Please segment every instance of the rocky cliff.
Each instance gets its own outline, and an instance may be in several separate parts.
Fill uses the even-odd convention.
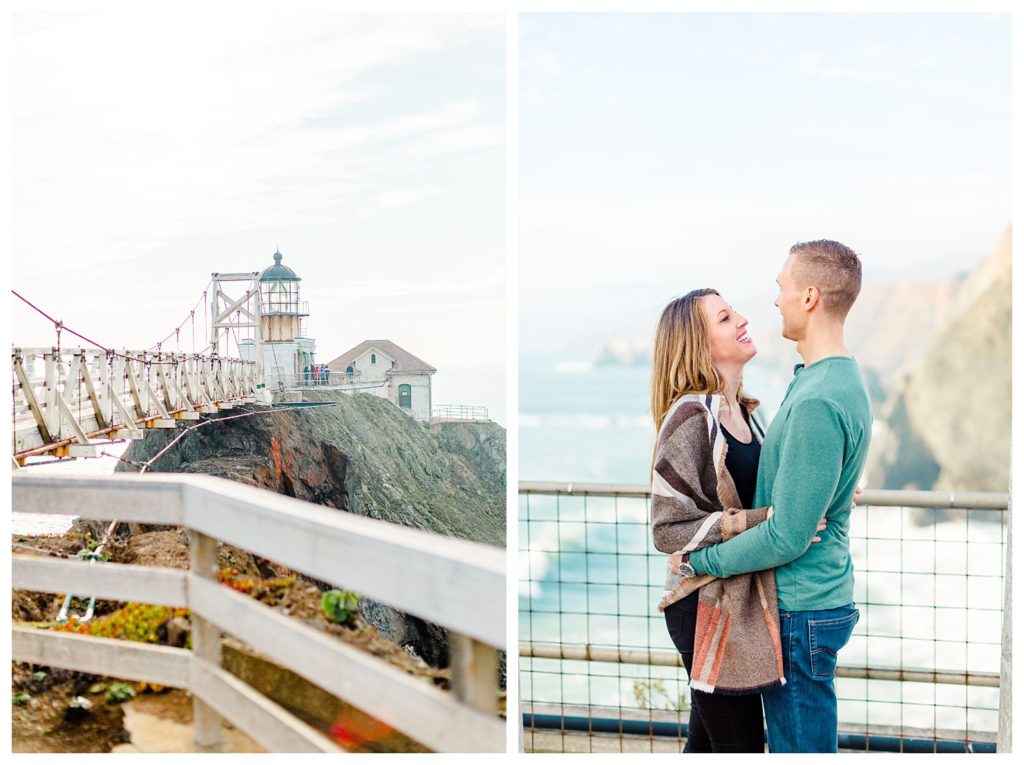
[[[194,429],[152,465],[151,471],[203,473],[228,478],[355,514],[497,546],[505,545],[505,430],[493,422],[451,423],[429,427],[412,419],[388,401],[365,394],[346,395],[323,391],[306,391],[304,401],[330,406],[288,409],[236,419],[239,410],[228,410],[213,417],[222,422]],[[146,462],[181,431],[157,431],[132,444],[125,457],[133,462]],[[120,464],[118,470],[134,470],[128,465]]]
[[[895,391],[882,410],[868,465],[868,477],[871,487],[896,489],[913,488],[958,491],[1009,491],[1011,394],[1011,233],[1009,228],[994,252],[979,265],[958,291],[950,320],[938,328],[924,344],[924,351],[895,386]]]
[[[358,515],[497,546],[505,546],[505,430],[490,421],[441,423],[429,426],[413,420],[388,401],[365,394],[346,395],[327,391],[306,391],[304,401],[325,405],[287,409],[241,417],[238,408],[214,415],[215,422],[193,429],[153,463],[150,471],[200,473],[227,478]],[[445,631],[378,603],[363,601],[360,612],[390,639],[407,647],[436,667],[448,663]],[[147,462],[167,446],[181,431],[156,431],[130,446],[123,458],[134,463]],[[130,464],[122,463],[118,470],[136,470]]]
[[[868,380],[873,403],[879,404],[886,399],[902,376],[921,360],[928,346],[928,340],[955,315],[958,296],[964,287],[963,277],[944,281],[890,283],[865,285],[846,322],[846,339]],[[787,379],[791,376],[794,365],[801,362],[794,343],[781,336],[781,320],[777,310],[767,302],[748,309],[752,335],[758,347],[757,365],[770,369]]]

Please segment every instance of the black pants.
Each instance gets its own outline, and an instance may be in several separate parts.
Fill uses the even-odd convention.
[[[704,753],[764,753],[764,722],[760,694],[736,695],[713,694],[691,689],[691,707],[687,739],[683,752]],[[692,674],[692,665],[697,615],[696,609],[698,592],[693,595],[670,605],[664,612],[669,633],[680,654],[688,674]]]

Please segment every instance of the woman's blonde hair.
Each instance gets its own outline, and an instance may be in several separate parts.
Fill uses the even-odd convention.
[[[720,295],[715,289],[706,288],[692,291],[670,302],[663,311],[657,327],[653,350],[651,390],[651,408],[656,432],[660,431],[661,426],[671,406],[685,393],[719,394],[724,392],[724,380],[711,357],[709,332],[700,299],[710,295]],[[742,397],[742,380],[736,393],[740,403],[747,406],[756,405],[756,400]]]

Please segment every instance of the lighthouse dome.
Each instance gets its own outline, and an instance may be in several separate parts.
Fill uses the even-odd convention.
[[[274,265],[267,267],[260,275],[259,282],[282,281],[302,281],[291,268],[282,265],[282,254],[277,250],[273,257],[275,262]]]

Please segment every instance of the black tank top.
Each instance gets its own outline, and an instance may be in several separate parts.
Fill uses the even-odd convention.
[[[757,476],[761,447],[753,433],[753,426],[751,426],[751,441],[747,443],[739,442],[723,425],[722,430],[727,442],[726,467],[735,484],[741,503],[742,508],[748,509],[752,508],[756,488]]]

